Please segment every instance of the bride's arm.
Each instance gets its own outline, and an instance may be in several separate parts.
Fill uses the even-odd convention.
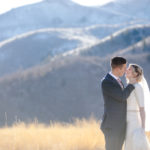
[[[142,123],[142,128],[145,129],[145,111],[144,107],[140,107],[140,115]]]
[[[116,100],[120,102],[125,102],[129,96],[130,94],[135,88],[132,84],[128,84],[127,87],[122,90],[121,89],[119,85],[106,80],[103,80],[102,83],[102,89],[103,93],[104,93],[113,98],[113,100]]]
[[[144,100],[144,92],[142,87],[140,86],[142,85],[137,84],[139,85],[136,85],[135,91],[136,97],[140,112],[140,116],[142,125],[142,128],[145,129],[145,115]]]

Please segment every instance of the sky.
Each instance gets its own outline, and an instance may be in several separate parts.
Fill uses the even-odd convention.
[[[3,13],[4,13],[12,9],[13,8],[14,8],[25,5],[34,3],[42,1],[43,0],[0,0],[0,14]],[[109,2],[114,0],[71,0],[73,1],[80,4],[80,5],[91,6],[102,5],[108,2]]]
[[[88,6],[92,6],[103,5],[111,1],[115,1],[113,0],[71,0],[78,3],[82,5]]]

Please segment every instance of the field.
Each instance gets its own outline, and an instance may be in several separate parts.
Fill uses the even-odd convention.
[[[73,123],[72,124],[60,123],[52,123],[48,126],[36,122],[28,125],[23,123],[17,123],[12,127],[5,127],[0,129],[0,150],[103,150],[104,148],[104,139],[102,134],[99,128],[99,122],[94,120],[95,119],[86,120],[82,119],[84,120],[77,120]]]
[[[6,126],[0,129],[0,150],[104,150],[104,138],[102,133],[99,128],[100,124],[99,121],[97,121],[93,119],[86,120],[82,119],[84,120],[75,120],[74,123],[70,124],[62,123],[52,123],[52,122],[48,125],[41,124],[37,122],[31,123],[33,124],[16,123],[11,127]],[[148,134],[149,138],[150,140],[150,134]]]

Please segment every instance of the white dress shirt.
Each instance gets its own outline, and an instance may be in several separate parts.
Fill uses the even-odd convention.
[[[118,81],[119,78],[115,76],[112,72],[109,72],[110,75]]]
[[[124,87],[119,77],[115,76],[112,72],[109,72],[109,73],[113,78],[117,80],[117,81],[123,90]]]

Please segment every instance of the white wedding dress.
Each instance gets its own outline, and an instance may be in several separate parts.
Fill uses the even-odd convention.
[[[127,100],[127,129],[126,134],[125,145],[124,150],[150,150],[150,146],[148,138],[146,136],[145,132],[142,127],[140,115],[139,107],[144,107],[144,96],[142,86],[138,83],[135,84],[135,88],[134,90],[131,94]]]

